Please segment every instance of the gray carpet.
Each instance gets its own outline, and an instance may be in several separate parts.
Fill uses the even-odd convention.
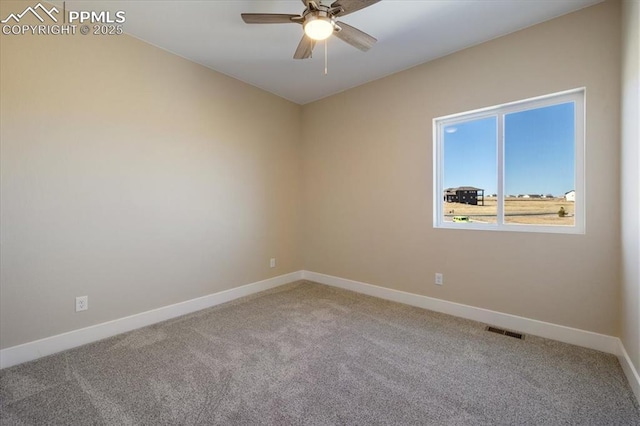
[[[640,425],[640,410],[615,356],[531,336],[523,341],[485,331],[482,324],[307,282],[299,282],[5,370],[0,372],[0,424],[7,425],[61,424],[166,425],[218,424],[231,425],[273,424],[278,425],[394,424],[412,425]]]

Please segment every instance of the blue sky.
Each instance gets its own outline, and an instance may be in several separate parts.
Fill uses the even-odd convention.
[[[566,192],[574,189],[574,103],[566,103],[509,114],[505,115],[505,194],[545,194],[562,195]],[[488,117],[445,127],[444,136],[444,187],[473,186],[484,189],[486,194],[490,195],[497,192],[497,117]]]

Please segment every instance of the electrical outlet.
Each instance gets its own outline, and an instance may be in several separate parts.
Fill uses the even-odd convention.
[[[76,297],[75,310],[77,312],[88,310],[88,296],[79,296],[81,297]]]
[[[441,273],[436,273],[435,276],[435,284],[438,285],[443,285],[443,274]]]
[[[270,261],[270,268],[275,268],[276,266],[276,260],[275,258],[271,258]]]

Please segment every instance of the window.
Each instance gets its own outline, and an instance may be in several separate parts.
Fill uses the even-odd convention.
[[[568,233],[585,233],[584,204],[584,88],[541,97],[434,119],[434,227],[444,228]]]

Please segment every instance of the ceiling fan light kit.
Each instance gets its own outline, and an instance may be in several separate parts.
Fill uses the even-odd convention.
[[[324,40],[328,38],[333,34],[335,25],[331,18],[324,16],[320,16],[309,14],[305,17],[304,30],[305,34],[312,39],[318,41]]]
[[[294,54],[294,59],[305,59],[310,58],[317,41],[325,40],[333,35],[360,50],[366,52],[376,43],[376,39],[360,30],[342,22],[337,22],[336,18],[344,16],[379,2],[381,0],[301,0],[306,7],[301,15],[244,13],[240,15],[246,24],[256,24],[296,23],[303,26],[304,34]]]

